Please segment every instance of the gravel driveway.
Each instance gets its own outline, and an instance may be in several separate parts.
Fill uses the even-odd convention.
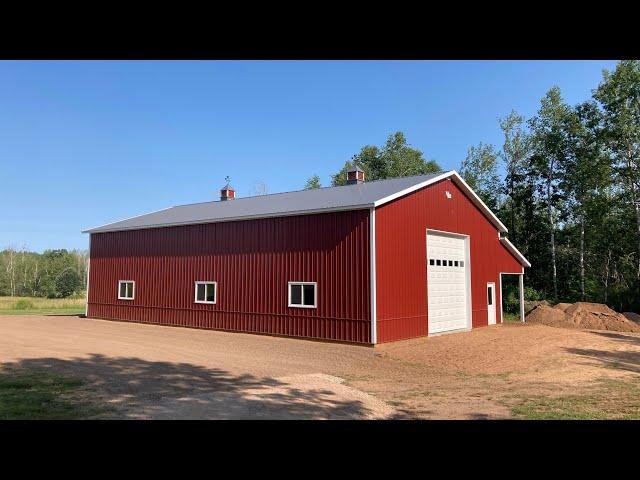
[[[45,368],[85,378],[97,398],[116,407],[117,418],[193,419],[198,418],[361,419],[404,418],[510,418],[510,405],[520,397],[575,389],[605,375],[614,377],[637,376],[640,372],[640,336],[568,330],[538,325],[501,325],[468,332],[367,347],[244,334],[105,321],[66,316],[0,316],[0,363],[29,368]]]

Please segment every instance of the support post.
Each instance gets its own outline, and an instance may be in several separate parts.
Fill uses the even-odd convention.
[[[519,277],[519,284],[520,316],[521,322],[525,322],[525,315],[524,294],[524,281],[523,283],[524,274],[520,274]]]

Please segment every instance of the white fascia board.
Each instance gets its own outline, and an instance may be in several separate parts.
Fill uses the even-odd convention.
[[[513,244],[508,238],[504,237],[500,238],[500,242],[518,259],[523,267],[523,274],[524,272],[524,267],[532,267],[530,263]]]
[[[488,216],[492,223],[502,232],[508,232],[507,228],[462,178],[457,172],[452,170],[437,176],[408,188],[376,201],[374,205],[378,207],[395,199],[409,194],[415,191],[440,181],[447,178],[451,178],[470,198],[475,205]]]
[[[398,198],[409,194],[415,191],[437,182],[449,177],[455,172],[449,171],[425,181],[412,186],[388,196],[378,200],[374,202],[374,207],[378,207],[389,202]]]
[[[112,224],[130,220],[140,217],[156,213],[158,213],[175,207],[169,207],[161,209],[155,211],[144,214],[134,216],[130,217],[120,220],[99,226],[89,228],[81,231],[81,233],[92,233],[96,230],[101,229],[107,227]],[[99,233],[98,231],[94,233]]]
[[[470,196],[472,200],[481,210],[487,214],[494,224],[502,232],[508,232],[508,229],[482,200],[471,188],[466,182],[456,171],[451,171],[452,175],[458,186],[462,187],[465,192]]]

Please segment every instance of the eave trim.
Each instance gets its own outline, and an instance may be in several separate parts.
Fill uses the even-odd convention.
[[[531,264],[513,244],[508,238],[504,237],[499,239],[502,244],[507,248],[512,255],[518,259],[521,265],[528,268],[531,267]]]
[[[280,212],[265,214],[234,217],[199,220],[184,222],[164,223],[141,226],[121,227],[108,228],[109,224],[100,227],[96,227],[82,231],[81,233],[101,233],[121,231],[138,230],[179,226],[218,223],[249,220],[266,218],[294,216],[318,214],[342,211],[365,210],[372,208],[374,204],[368,203],[369,204],[354,205],[346,207],[334,207],[321,209]]]
[[[500,232],[508,232],[507,228],[456,171],[449,171],[431,179],[425,181],[376,201],[374,205],[378,207],[413,192],[443,180],[450,177],[456,184],[489,219]]]

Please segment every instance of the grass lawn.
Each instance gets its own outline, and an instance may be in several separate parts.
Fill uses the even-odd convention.
[[[520,323],[521,321],[520,316],[519,314],[511,313],[504,311],[503,312],[503,321],[506,323]]]
[[[0,315],[58,314],[63,315],[77,315],[85,312],[85,295],[77,295],[79,296],[62,299],[52,299],[36,297],[0,297]]]
[[[618,419],[623,420],[640,419],[640,381],[636,378],[629,380],[602,378],[587,392],[582,392],[570,395],[556,396],[539,396],[523,400],[519,405],[512,407],[512,414],[518,418],[534,420],[539,419],[566,420],[591,420]]]
[[[0,420],[55,420],[99,418],[109,410],[94,404],[86,399],[86,393],[82,389],[84,382],[78,379],[62,376],[40,371],[18,371],[5,369],[0,371]]]

